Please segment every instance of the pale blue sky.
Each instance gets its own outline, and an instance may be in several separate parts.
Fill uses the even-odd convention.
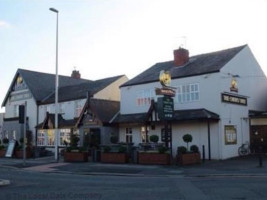
[[[59,74],[70,75],[75,66],[81,73],[82,78],[95,79],[124,74],[131,78],[156,63],[173,59],[173,49],[184,43],[183,36],[187,36],[185,46],[192,55],[214,51],[241,45],[248,44],[265,72],[267,72],[267,31],[266,27],[267,19],[267,0],[129,0],[0,0],[0,100],[2,102],[17,69],[21,68],[36,71],[51,73],[55,73],[55,42],[56,14],[48,10],[53,7],[59,10]]]

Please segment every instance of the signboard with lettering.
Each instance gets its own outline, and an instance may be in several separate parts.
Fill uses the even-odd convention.
[[[164,87],[166,88],[156,88],[155,91],[156,95],[161,95],[173,97],[175,96],[175,90],[171,89],[173,88],[168,88]]]
[[[12,157],[12,156],[14,152],[16,141],[17,140],[11,140],[8,145],[7,151],[6,152],[5,157]]]
[[[240,105],[247,106],[247,98],[242,96],[237,96],[224,93],[221,94],[222,102],[235,104]]]
[[[164,120],[172,120],[173,116],[174,106],[173,99],[171,97],[165,96],[163,97],[158,98],[158,102],[157,100],[158,106],[158,115],[159,119]]]
[[[166,138],[168,143],[169,142],[171,141],[171,131],[173,130],[169,129],[168,128],[167,134],[166,136],[165,128],[164,128],[162,129],[161,130],[161,138],[162,142],[166,142]]]

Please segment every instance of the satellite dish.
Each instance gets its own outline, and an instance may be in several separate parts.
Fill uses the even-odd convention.
[[[166,71],[162,70],[161,72],[160,70],[159,80],[162,86],[170,86],[171,82],[171,75],[169,71]]]

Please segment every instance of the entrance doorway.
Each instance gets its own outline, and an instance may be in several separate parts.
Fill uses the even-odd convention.
[[[84,130],[84,141],[83,139],[84,146],[89,148],[90,149],[95,148],[93,149],[98,149],[101,143],[101,132],[99,128],[87,128],[85,129]]]
[[[263,150],[261,151],[267,153],[267,126],[265,125],[260,125],[258,126],[251,126],[250,138],[250,142],[251,150],[255,152],[259,152],[260,148]]]

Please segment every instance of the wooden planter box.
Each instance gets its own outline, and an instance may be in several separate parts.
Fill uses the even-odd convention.
[[[127,163],[128,161],[128,157],[127,153],[121,153],[111,152],[107,153],[101,152],[101,162],[106,163]]]
[[[15,150],[14,153],[14,157],[17,158],[23,158],[23,150]],[[32,157],[31,150],[26,150],[26,158],[31,158]]]
[[[201,163],[200,154],[201,153],[185,153],[187,154],[182,154],[178,156],[177,155],[178,161],[179,163],[183,165],[197,164]]]
[[[86,152],[64,152],[64,162],[88,162],[88,153]]]
[[[144,152],[140,153],[139,151],[138,156],[138,163],[141,164],[150,164],[165,165],[169,165],[170,163],[170,154],[164,153],[165,154],[155,153],[146,153]]]
[[[0,158],[6,157],[5,156],[6,152],[7,151],[3,149],[1,150],[0,151]]]

